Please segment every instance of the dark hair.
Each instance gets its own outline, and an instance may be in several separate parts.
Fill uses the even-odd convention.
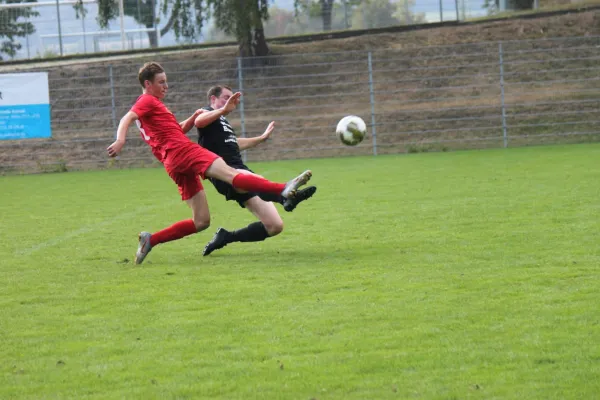
[[[145,88],[144,81],[148,80],[152,82],[154,79],[155,75],[165,72],[165,71],[161,65],[155,62],[148,62],[143,65],[140,69],[138,74],[138,78],[140,83],[143,88]]]
[[[230,87],[222,85],[217,85],[210,88],[207,93],[207,98],[209,105],[211,101],[211,96],[214,96],[218,98],[221,94],[224,88],[230,91],[233,91]]]

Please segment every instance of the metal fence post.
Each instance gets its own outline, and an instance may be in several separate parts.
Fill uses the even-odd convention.
[[[349,29],[350,28],[349,17],[348,9],[347,0],[342,0],[344,11],[344,17],[345,25],[345,29]]]
[[[82,34],[83,41],[84,53],[87,53],[87,46],[86,42],[87,40],[86,36],[85,19],[85,14],[82,13],[82,28],[83,36]]]
[[[58,28],[59,40],[60,52],[60,56],[63,56],[63,49],[62,34],[61,25],[60,8],[58,0],[56,0],[56,8],[57,12]]]
[[[116,110],[115,94],[114,91],[113,68],[112,65],[109,65],[109,79],[110,83],[111,101],[111,107],[112,121],[115,138],[116,140],[117,134]]]
[[[508,145],[507,127],[506,120],[505,94],[504,79],[503,51],[502,42],[499,42],[499,56],[500,78],[501,100],[502,121],[503,133],[503,141],[504,147],[505,149]]]
[[[375,110],[375,102],[374,91],[373,78],[372,57],[372,53],[368,51],[368,59],[369,81],[370,94],[371,114],[372,135],[373,149],[373,155],[376,156],[377,154],[376,125]]]
[[[29,33],[26,37],[27,54],[27,59],[30,59],[30,48]],[[29,22],[29,19],[26,21]]]
[[[238,56],[237,60],[238,72],[238,91],[243,93],[242,94],[239,105],[241,126],[241,136],[245,138],[246,137],[245,122],[244,104],[243,85],[243,73],[242,69],[243,67],[242,58]],[[247,153],[245,149],[242,153],[242,159],[244,163],[246,163],[247,157]]]
[[[460,21],[459,10],[458,1],[460,0],[455,0],[455,4],[456,18],[457,21]]]

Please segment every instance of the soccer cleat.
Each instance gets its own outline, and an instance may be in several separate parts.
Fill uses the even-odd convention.
[[[135,264],[141,264],[150,251],[151,251],[152,247],[150,243],[151,233],[147,232],[141,232],[139,235],[139,243],[135,258]]]
[[[283,205],[285,211],[290,212],[294,210],[299,203],[303,201],[308,199],[313,196],[317,189],[315,186],[310,186],[306,188],[298,191],[295,197],[293,198],[286,199]]]
[[[222,248],[226,246],[229,242],[229,236],[232,234],[224,228],[219,228],[213,237],[205,247],[203,251],[203,256],[207,256],[214,251]]]
[[[284,189],[280,195],[286,199],[293,198],[296,196],[296,192],[299,187],[305,184],[309,181],[312,176],[312,173],[309,169],[301,174],[297,177],[287,182]]]

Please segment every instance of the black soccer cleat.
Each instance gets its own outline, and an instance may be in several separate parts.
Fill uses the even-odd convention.
[[[232,234],[224,228],[219,228],[213,237],[208,243],[205,247],[203,251],[203,256],[207,256],[214,251],[220,249],[224,247],[230,242],[228,237]]]
[[[286,199],[283,205],[285,211],[290,212],[294,210],[299,203],[303,201],[308,199],[313,196],[317,189],[315,186],[309,186],[304,189],[297,191],[295,198],[290,198]]]

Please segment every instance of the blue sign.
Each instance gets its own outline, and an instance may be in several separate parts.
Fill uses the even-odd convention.
[[[51,138],[51,130],[50,111],[47,73],[28,73],[0,74],[0,140],[15,140],[35,138]]]

